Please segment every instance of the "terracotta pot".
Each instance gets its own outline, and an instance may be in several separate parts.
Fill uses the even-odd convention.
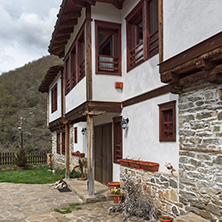
[[[119,161],[122,166],[129,167],[129,163],[127,159],[120,159]]]
[[[130,167],[138,169],[141,169],[140,161],[133,161],[133,160],[129,162]]]
[[[141,161],[140,165],[143,170],[153,172],[157,172],[159,168],[159,163],[150,162],[146,161]]]
[[[115,186],[116,189],[120,188],[120,182],[109,182],[108,184],[110,188],[110,191],[114,189]]]
[[[114,203],[119,203],[120,200],[121,202],[122,194],[118,195],[112,194],[112,195],[114,199]]]
[[[171,216],[170,218],[169,216],[170,219],[169,220],[163,219],[161,217],[158,219],[162,222],[171,222],[172,220]]]
[[[85,157],[85,153],[81,153],[71,152],[72,156],[75,156],[80,158],[84,158]]]

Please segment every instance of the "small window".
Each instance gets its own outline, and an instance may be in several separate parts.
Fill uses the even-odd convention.
[[[172,101],[172,102],[165,103],[163,104],[159,104],[159,127],[160,127],[159,131],[160,135],[159,134],[159,139],[161,142],[174,141],[172,142],[176,141],[176,101]]]
[[[129,14],[126,18],[127,26],[127,70],[129,71],[135,67],[151,57],[157,53],[158,53],[159,40],[158,33],[158,0],[149,0],[151,1],[142,0]]]
[[[77,127],[75,127],[74,130],[74,142],[77,143],[78,143],[78,136],[77,138],[78,135],[77,134],[78,130],[77,132]]]
[[[51,93],[51,113],[55,112],[57,109],[57,84],[52,88]]]
[[[119,163],[119,159],[122,159],[122,129],[121,125],[122,117],[116,117],[114,118],[113,119],[114,135],[114,161],[115,163]]]
[[[65,132],[63,132],[62,135],[62,154],[65,155]]]
[[[57,150],[56,148],[57,154],[60,154],[60,133],[57,133]]]
[[[117,75],[121,75],[121,26],[120,24],[102,21],[95,21],[96,33],[96,73],[99,74]]]

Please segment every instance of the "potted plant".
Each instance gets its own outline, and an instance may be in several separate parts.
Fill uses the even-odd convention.
[[[122,166],[129,167],[129,160],[126,158],[122,159],[119,159],[119,162]]]
[[[117,189],[120,188],[120,182],[109,182],[108,184],[110,188],[110,192],[111,191],[115,188]]]
[[[72,155],[80,158],[84,158],[85,157],[85,153],[81,153],[77,150],[76,152],[71,152]]]
[[[170,222],[174,219],[172,217],[168,216],[162,216],[158,219],[162,222]]]
[[[119,187],[118,189],[117,189],[115,188],[111,190],[111,193],[114,199],[114,203],[119,203],[119,200],[120,202],[122,198],[122,194]]]
[[[146,171],[155,172],[157,172],[159,168],[159,163],[145,161],[141,161],[140,164],[141,168]]]

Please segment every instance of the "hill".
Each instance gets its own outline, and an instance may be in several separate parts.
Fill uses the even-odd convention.
[[[20,145],[20,131],[17,129],[20,125],[20,117],[24,118],[23,125],[24,149],[27,151],[32,151],[36,150],[41,151],[45,150],[45,151],[49,152],[51,148],[51,134],[47,127],[47,94],[38,93],[38,88],[43,78],[50,66],[62,64],[62,61],[58,58],[54,56],[47,56],[33,62],[29,63],[22,67],[10,72],[4,73],[0,76],[0,152],[15,151]]]

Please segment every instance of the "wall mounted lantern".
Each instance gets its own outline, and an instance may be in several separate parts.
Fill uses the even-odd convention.
[[[87,131],[87,128],[82,128],[81,133],[83,134],[81,135],[85,135]]]
[[[129,119],[127,118],[123,118],[123,119],[120,124],[121,124],[122,129],[124,129],[124,131],[127,127],[129,122]]]

